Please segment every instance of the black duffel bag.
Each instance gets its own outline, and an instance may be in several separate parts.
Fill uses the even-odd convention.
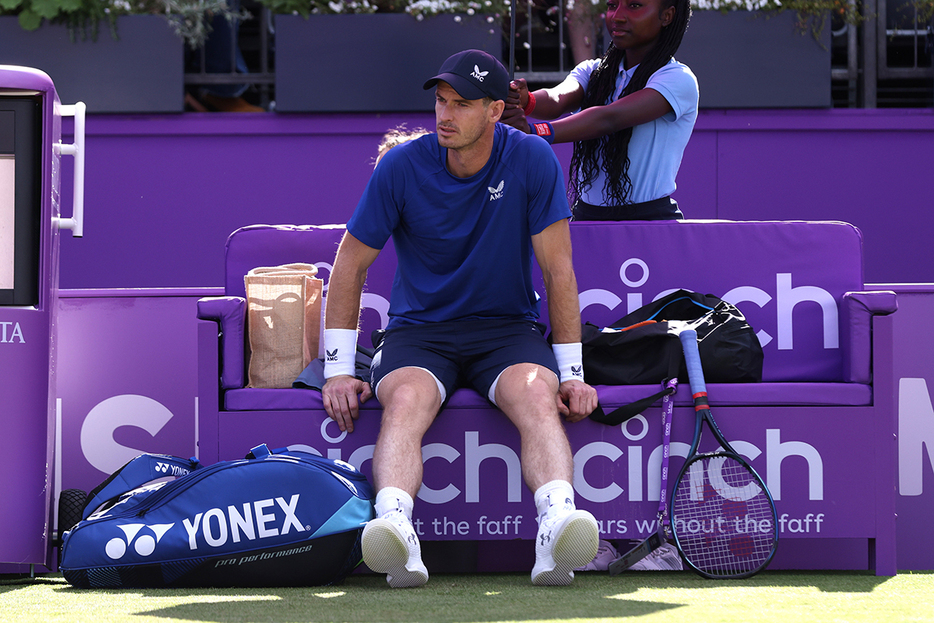
[[[663,384],[676,375],[680,381],[688,382],[679,336],[681,330],[688,328],[696,330],[704,374],[707,382],[760,382],[762,377],[763,352],[755,332],[737,307],[713,295],[703,295],[683,288],[640,308],[603,329],[587,322],[582,326],[582,351],[585,380],[592,385],[620,385]],[[664,390],[606,414],[599,408],[589,417],[602,423],[617,424],[641,412],[667,392]]]

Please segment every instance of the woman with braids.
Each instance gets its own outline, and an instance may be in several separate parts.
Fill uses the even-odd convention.
[[[581,62],[560,85],[530,93],[524,79],[512,82],[503,121],[528,133],[536,133],[550,142],[574,142],[569,178],[574,220],[656,220],[684,218],[676,202],[670,198],[685,147],[692,133],[697,114],[698,98],[697,80],[689,68],[673,59],[686,29],[691,14],[689,0],[607,0],[606,24],[612,43],[603,58]],[[555,122],[527,122],[526,116]]]

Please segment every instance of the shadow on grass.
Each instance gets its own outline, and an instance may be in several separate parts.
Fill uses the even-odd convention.
[[[570,588],[543,588],[531,586],[528,573],[471,574],[435,574],[424,588],[395,591],[387,587],[382,575],[353,574],[342,585],[328,587],[251,589],[75,589],[59,575],[19,578],[0,577],[0,600],[24,589],[37,592],[28,598],[30,612],[47,603],[101,614],[101,620],[128,620],[142,616],[159,617],[167,620],[221,623],[241,621],[270,622],[292,621],[313,623],[318,621],[440,623],[589,619],[622,619],[669,611],[675,617],[686,615],[711,598],[708,589],[726,588],[761,589],[772,590],[810,588],[826,593],[868,593],[892,579],[863,572],[812,572],[768,571],[744,580],[707,580],[689,572],[635,572],[612,577],[605,573],[581,573]]]
[[[142,612],[138,614],[190,621],[287,621],[312,622],[316,621],[438,623],[587,619],[601,619],[645,615],[666,610],[677,609],[678,605],[640,600],[619,599],[614,590],[608,592],[582,580],[567,588],[532,587],[527,574],[491,574],[487,575],[441,575],[432,577],[427,586],[418,589],[396,590],[388,588],[382,576],[360,575],[351,577],[340,586],[251,592],[235,591],[239,596],[235,602],[191,603]]]
[[[12,591],[19,589],[39,586],[58,587],[62,587],[64,580],[60,574],[54,574],[31,576],[27,574],[8,574],[6,575],[0,575],[0,595]]]
[[[749,588],[813,588],[826,593],[844,592],[851,593],[868,593],[892,578],[884,576],[877,576],[869,571],[764,571],[750,578],[738,579],[707,579],[688,571],[681,572],[640,572],[632,575],[646,581],[640,586],[654,588],[688,589],[743,586]],[[612,581],[622,576],[608,579]]]
[[[141,589],[87,591],[59,584],[52,592],[60,595],[95,595],[104,603],[112,596],[138,595],[137,607],[125,616],[150,616],[183,621],[200,621],[222,623],[238,621],[275,622],[285,621],[312,622],[316,621],[439,623],[626,618],[691,607],[691,599],[679,600],[675,591],[721,587],[780,588],[810,587],[826,593],[844,592],[867,593],[891,579],[860,572],[822,572],[806,573],[777,571],[763,573],[745,580],[707,580],[688,572],[651,572],[633,573],[612,577],[604,573],[580,573],[573,585],[565,588],[541,588],[530,585],[528,574],[437,574],[423,588],[394,591],[388,588],[383,577],[369,574],[354,574],[340,586],[279,589]],[[671,589],[673,601],[659,602],[636,597],[639,589]]]

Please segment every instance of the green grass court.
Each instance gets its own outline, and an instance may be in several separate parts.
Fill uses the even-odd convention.
[[[679,623],[750,622],[801,623],[822,622],[891,622],[934,621],[934,572],[903,572],[894,577],[877,577],[868,573],[767,571],[747,580],[709,581],[688,572],[632,572],[613,577],[604,572],[579,573],[572,587],[544,588],[531,586],[528,574],[437,574],[425,586],[417,589],[388,589],[382,576],[359,574],[351,576],[341,586],[280,589],[81,590],[72,588],[60,575],[44,575],[34,579],[0,575],[0,616],[4,622],[37,621],[95,622],[126,621],[145,623],[156,621],[235,622],[464,622],[674,622]]]

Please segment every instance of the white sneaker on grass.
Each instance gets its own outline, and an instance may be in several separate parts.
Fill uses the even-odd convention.
[[[404,588],[421,586],[427,582],[429,577],[427,569],[421,559],[420,546],[416,533],[409,519],[401,512],[390,512],[384,516],[369,521],[363,529],[361,546],[364,562],[374,572],[385,573],[388,584],[394,588]]]
[[[677,548],[672,543],[665,543],[641,560],[630,566],[628,570],[641,571],[662,571],[683,570],[682,562]]]
[[[599,533],[597,522],[591,513],[583,510],[561,511],[541,521],[536,540],[536,561],[532,571],[532,583],[541,586],[562,586],[570,584],[574,577],[574,569],[585,565],[594,559],[598,549]]]

